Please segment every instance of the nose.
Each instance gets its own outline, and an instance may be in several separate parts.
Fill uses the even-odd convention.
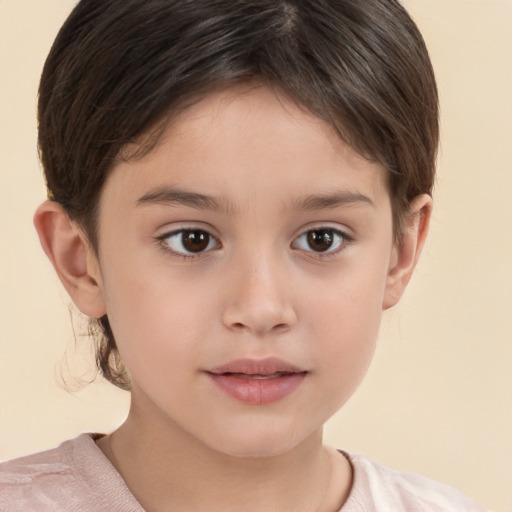
[[[236,264],[232,264],[229,276],[225,283],[227,294],[227,299],[224,303],[222,318],[224,325],[232,331],[247,332],[260,337],[273,333],[284,332],[290,329],[297,321],[297,316],[291,300],[292,294],[287,272],[272,257],[265,257],[260,253],[259,257],[253,255]]]

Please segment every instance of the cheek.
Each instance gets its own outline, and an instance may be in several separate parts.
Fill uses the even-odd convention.
[[[332,279],[329,287],[322,286],[313,296],[322,297],[322,300],[308,299],[308,325],[309,335],[314,341],[318,348],[315,352],[316,363],[327,371],[331,379],[326,384],[326,393],[330,393],[334,396],[340,396],[340,389],[346,394],[340,397],[341,402],[347,399],[364,377],[373,356],[379,332],[382,312],[382,300],[385,283],[385,272],[358,271],[344,273],[337,279]]]
[[[107,312],[121,356],[131,374],[153,372],[153,379],[158,374],[171,374],[169,367],[171,361],[175,367],[192,359],[203,345],[202,341],[207,336],[208,310],[204,294],[197,294],[178,279],[170,279],[162,269],[154,268],[141,276],[131,268],[123,268],[119,266],[105,276]]]
[[[382,311],[382,304],[386,282],[387,273],[385,264],[376,265],[371,262],[360,261],[328,276],[320,276],[314,280],[310,280],[302,297],[301,301],[304,306],[301,310],[306,318],[310,317],[314,324],[322,328],[330,340],[337,335],[357,339],[364,337],[365,333],[378,333]]]
[[[357,368],[372,355],[379,331],[381,315],[380,301],[365,301],[363,297],[351,295],[350,299],[337,297],[330,305],[326,303],[319,309],[318,315],[320,322],[318,340],[323,349],[323,355],[327,353],[327,358],[333,365],[341,364],[347,368]]]

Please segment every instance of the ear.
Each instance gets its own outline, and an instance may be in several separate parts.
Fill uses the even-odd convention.
[[[427,236],[430,220],[432,208],[432,198],[427,194],[421,194],[413,199],[411,203],[401,243],[393,248],[390,266],[387,279],[383,303],[383,310],[387,309],[395,305],[401,298],[412,275],[424,245]]]
[[[85,236],[70,219],[60,204],[47,200],[35,211],[34,222],[43,249],[53,265],[61,281],[75,304],[81,312],[90,317],[99,318],[105,314],[106,310],[102,296],[101,277],[99,263]]]

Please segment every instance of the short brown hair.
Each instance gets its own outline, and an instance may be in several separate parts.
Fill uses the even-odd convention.
[[[398,0],[81,0],[64,23],[47,58],[40,82],[38,111],[40,156],[44,169],[49,193],[83,229],[96,252],[98,201],[107,175],[124,148],[145,136],[139,154],[149,151],[171,115],[214,90],[243,82],[257,81],[276,89],[334,127],[342,138],[360,154],[383,164],[388,169],[395,237],[398,241],[411,198],[422,193],[432,194],[439,134],[437,89],[429,56],[420,32]],[[91,323],[99,329],[96,363],[106,379],[126,390],[130,382],[119,356],[107,316]]]

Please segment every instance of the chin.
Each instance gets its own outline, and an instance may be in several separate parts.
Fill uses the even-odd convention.
[[[291,443],[284,445],[278,441],[274,444],[266,444],[268,445],[251,443],[252,444],[244,443],[237,443],[233,442],[226,443],[226,446],[216,446],[215,449],[220,452],[228,456],[236,458],[255,458],[253,459],[262,458],[268,458],[277,457],[289,452],[296,446]]]
[[[305,442],[313,440],[317,438],[321,445],[322,438],[321,429],[319,435],[315,433],[304,433],[300,435],[290,429],[283,429],[269,428],[268,424],[264,426],[242,429],[234,429],[229,431],[228,435],[224,432],[215,439],[210,438],[208,443],[210,447],[216,451],[232,457],[241,458],[260,458],[277,457],[289,452]]]

